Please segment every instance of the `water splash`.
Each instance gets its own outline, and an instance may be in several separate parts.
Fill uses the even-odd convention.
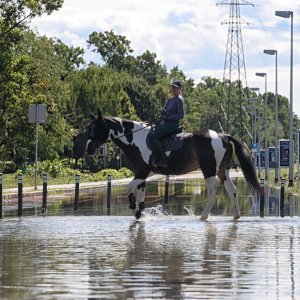
[[[155,207],[146,208],[144,211],[145,216],[162,216],[160,217],[164,216],[168,216],[172,214],[169,214],[167,210],[166,211],[162,205],[158,205]]]
[[[186,211],[189,217],[190,216],[195,216],[194,212],[194,208],[190,206],[186,205],[185,204],[184,208]]]

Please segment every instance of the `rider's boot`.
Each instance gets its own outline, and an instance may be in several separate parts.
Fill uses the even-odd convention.
[[[155,141],[155,147],[160,157],[160,159],[156,161],[156,165],[158,166],[167,168],[168,166],[168,164],[165,152],[162,144],[160,140],[158,139],[156,140]]]

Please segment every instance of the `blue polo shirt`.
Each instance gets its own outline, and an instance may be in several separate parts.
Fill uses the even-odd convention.
[[[177,95],[179,96],[172,97],[167,100],[165,105],[164,108],[167,112],[167,120],[176,120],[178,121],[183,118],[185,113],[184,110],[184,100],[182,96],[183,95]]]

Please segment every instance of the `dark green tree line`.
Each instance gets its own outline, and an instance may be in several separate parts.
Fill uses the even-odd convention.
[[[160,115],[160,110],[169,96],[169,85],[172,79],[180,79],[183,84],[183,93],[185,100],[186,117],[183,121],[186,131],[190,131],[208,128],[220,131],[224,117],[221,107],[223,83],[215,78],[205,77],[197,84],[176,66],[169,70],[157,58],[156,54],[147,50],[142,54],[135,56],[129,40],[124,36],[116,34],[114,31],[94,32],[89,35],[87,42],[88,47],[99,55],[103,63],[99,65],[95,63],[84,65],[84,50],[78,47],[71,47],[56,39],[51,39],[31,31],[27,27],[33,17],[59,9],[63,5],[63,0],[20,0],[8,1],[0,0],[0,161],[13,161],[18,168],[22,165],[26,157],[33,161],[34,153],[34,125],[28,123],[28,104],[45,103],[48,109],[47,123],[39,126],[40,143],[39,150],[39,158],[43,160],[63,157],[74,146],[73,141],[81,145],[77,151],[82,154],[86,127],[90,120],[89,113],[101,108],[104,114],[128,119],[158,122]],[[285,97],[279,96],[279,131],[281,139],[288,137],[288,101]],[[268,92],[268,110],[270,142],[273,142],[275,123],[275,95]],[[232,129],[231,133],[249,143],[250,139],[247,135],[239,136],[240,117],[238,108],[232,108]],[[231,86],[233,99],[238,99],[238,84]],[[246,111],[243,120],[250,129],[250,118]],[[262,94],[258,102],[263,113]],[[116,149],[110,148],[109,152],[112,158]],[[249,94],[247,88],[243,87],[243,94]],[[244,99],[242,105],[247,108],[248,102]],[[78,134],[81,138],[75,138]]]

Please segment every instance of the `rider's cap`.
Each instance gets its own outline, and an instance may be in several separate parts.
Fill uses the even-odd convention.
[[[181,81],[179,80],[173,80],[171,84],[171,85],[176,87],[180,89],[181,89],[182,85],[181,86]]]

